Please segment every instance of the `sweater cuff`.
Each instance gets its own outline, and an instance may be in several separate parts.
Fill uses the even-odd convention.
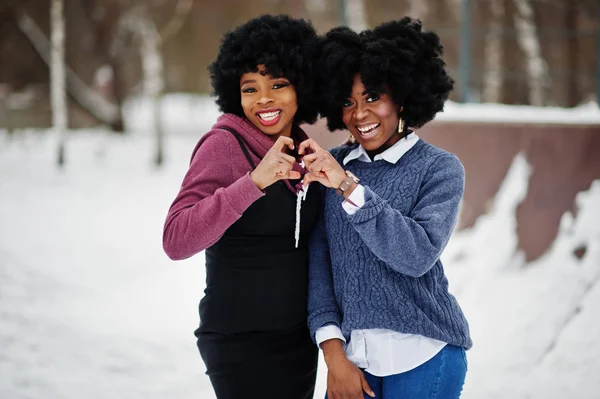
[[[330,310],[326,310],[316,314],[314,313],[309,315],[308,324],[311,334],[312,339],[316,342],[316,331],[320,328],[324,326],[331,325],[336,325],[339,329],[341,322],[341,317],[337,311]]]
[[[253,203],[266,194],[260,190],[252,180],[249,173],[247,173],[224,190],[225,191],[225,195],[231,207],[240,215]]]
[[[361,223],[371,219],[376,216],[384,209],[388,202],[384,200],[371,190],[368,186],[364,186],[364,205],[358,209],[354,214],[349,214],[348,217],[349,221],[353,223]]]

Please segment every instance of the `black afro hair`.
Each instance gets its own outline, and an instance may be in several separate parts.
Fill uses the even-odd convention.
[[[400,113],[407,127],[420,127],[434,118],[437,113],[443,110],[443,106],[453,87],[453,81],[445,70],[445,64],[441,57],[443,50],[438,35],[433,32],[423,32],[421,22],[405,16],[403,19],[382,24],[371,30],[364,31],[359,34],[346,27],[334,28],[321,38],[316,66],[319,92],[318,102],[321,115],[327,119],[328,129],[333,130],[346,128],[342,120],[342,105],[350,95],[354,75],[359,74],[366,88],[379,93],[389,92],[394,102],[404,108]]]
[[[319,42],[318,37],[310,22],[283,15],[263,15],[249,21],[224,35],[216,60],[208,68],[211,78],[214,96],[216,96],[216,102],[222,112],[244,117],[244,113],[241,105],[240,78],[245,73],[258,71],[257,65],[265,65],[267,73],[274,77],[286,77],[295,88],[298,104],[298,110],[293,121],[298,124],[303,122],[312,123],[317,119],[318,111],[314,89],[315,78],[313,66]]]

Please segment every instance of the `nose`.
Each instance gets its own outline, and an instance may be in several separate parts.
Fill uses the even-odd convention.
[[[258,101],[258,104],[263,105],[268,104],[274,101],[272,94],[271,96],[271,91],[263,91]]]
[[[363,104],[359,103],[356,108],[355,111],[354,116],[355,120],[359,121],[364,119],[366,118],[368,113],[366,108]]]

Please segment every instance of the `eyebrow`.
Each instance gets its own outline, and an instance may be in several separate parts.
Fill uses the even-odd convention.
[[[246,80],[242,82],[241,81],[240,85],[243,85],[247,83],[254,83],[257,81],[253,80]]]

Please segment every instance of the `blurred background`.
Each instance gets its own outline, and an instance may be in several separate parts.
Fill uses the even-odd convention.
[[[470,323],[474,342],[464,392],[464,398],[600,398],[600,342],[600,139],[600,0],[287,0],[0,0],[0,399],[43,398],[214,398],[192,335],[198,323],[197,306],[204,289],[204,254],[174,264],[162,252],[162,223],[177,192],[197,140],[212,126],[219,114],[211,97],[207,66],[215,58],[222,34],[257,15],[285,13],[311,20],[320,34],[337,25],[348,25],[359,31],[407,15],[422,19],[425,29],[438,32],[445,49],[444,58],[457,85],[442,114],[417,132],[421,137],[458,155],[466,167],[467,183],[458,226],[443,257],[451,291],[458,299]],[[328,132],[322,120],[305,130],[329,148],[344,142],[348,132]],[[326,368],[321,362],[315,398],[324,397]]]

